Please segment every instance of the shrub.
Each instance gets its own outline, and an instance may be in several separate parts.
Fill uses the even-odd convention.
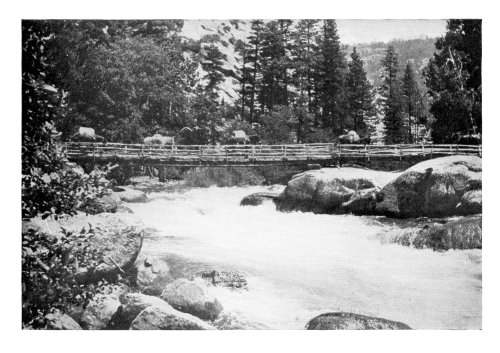
[[[80,233],[74,234],[62,228],[63,236],[59,238],[32,228],[23,232],[22,239],[22,292],[23,306],[22,319],[23,325],[35,328],[42,328],[44,316],[55,309],[65,312],[73,306],[81,306],[85,307],[92,298],[98,287],[104,283],[85,285],[78,283],[77,274],[82,267],[89,269],[96,267],[102,260],[102,254],[93,249],[89,250],[88,240],[95,235],[95,231],[90,224],[88,229],[83,228]]]

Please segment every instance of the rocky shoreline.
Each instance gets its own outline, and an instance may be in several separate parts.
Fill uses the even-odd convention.
[[[93,214],[80,213],[74,217],[59,221],[35,219],[23,224],[23,232],[29,229],[49,233],[57,239],[64,229],[77,232],[88,225],[96,231],[88,245],[102,254],[103,262],[93,269],[79,268],[76,275],[80,283],[97,283],[103,279],[113,284],[127,277],[127,285],[107,285],[105,291],[96,295],[85,308],[77,307],[65,313],[55,311],[45,317],[45,329],[66,330],[91,329],[169,330],[174,329],[202,330],[223,329],[266,329],[262,324],[250,322],[236,313],[224,311],[224,305],[211,292],[210,287],[221,286],[233,290],[247,290],[247,282],[243,275],[236,272],[215,269],[193,276],[173,274],[168,264],[162,259],[146,257],[140,253],[145,233],[144,226],[122,202],[148,202],[146,192],[163,187],[157,183],[145,180],[131,187],[114,187],[103,197],[92,205]],[[351,213],[359,215],[376,215],[417,220],[414,225],[398,232],[389,240],[402,245],[439,250],[482,248],[481,159],[455,156],[423,162],[402,173],[379,172],[353,168],[327,168],[308,171],[294,176],[281,194],[267,193],[252,194],[242,199],[241,206],[256,206],[269,199],[275,203],[278,210],[323,213]],[[337,312],[321,314],[303,325],[308,329],[411,329],[402,323],[350,313]],[[439,221],[418,222],[419,217],[428,217],[432,215],[442,217]]]
[[[246,196],[241,202],[241,206],[253,206],[261,204],[265,199],[271,199],[279,211],[286,212],[297,211],[321,214],[349,214],[371,216],[383,216],[394,219],[419,220],[415,226],[401,231],[394,237],[393,242],[418,248],[429,248],[437,250],[462,249],[481,249],[482,242],[482,159],[474,156],[449,156],[430,160],[419,163],[403,172],[388,172],[357,168],[326,168],[308,171],[293,176],[281,194],[259,193]]]

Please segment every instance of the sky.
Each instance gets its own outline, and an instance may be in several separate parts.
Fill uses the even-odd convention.
[[[339,34],[341,42],[348,44],[367,43],[377,41],[387,42],[393,39],[412,39],[424,37],[436,37],[444,35],[446,31],[446,20],[336,20]]]
[[[435,38],[444,35],[446,31],[446,20],[346,20],[336,20],[341,43],[348,44],[368,43],[376,41],[380,41],[387,42],[393,39],[411,39],[427,37]],[[228,23],[228,20],[212,20],[205,19],[201,20],[184,20],[183,34],[190,38],[197,39],[203,35],[217,32],[217,27],[223,23]],[[250,20],[243,20],[246,22],[240,25],[240,31],[233,31],[233,35],[240,39],[244,39],[250,30]],[[210,29],[212,30],[207,32],[203,27]]]

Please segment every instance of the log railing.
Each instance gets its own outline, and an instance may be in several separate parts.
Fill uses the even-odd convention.
[[[368,159],[373,158],[396,158],[401,159],[407,156],[422,156],[427,157],[462,154],[469,155],[482,155],[481,146],[449,144],[448,145],[414,144],[390,145],[356,145],[352,144],[338,145],[330,143],[302,144],[270,145],[169,145],[162,146],[154,145],[112,143],[94,143],[66,142],[61,144],[63,151],[67,153],[69,158],[85,158],[104,159],[111,158],[135,160],[156,160],[162,163],[184,162],[239,163],[248,163],[280,161],[308,161],[363,157]]]

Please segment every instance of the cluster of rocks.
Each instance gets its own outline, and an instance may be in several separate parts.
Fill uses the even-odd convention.
[[[398,173],[378,171],[358,168],[325,168],[317,170],[310,170],[296,175],[289,181],[282,194],[252,194],[242,200],[241,205],[257,205],[267,198],[273,199],[279,211],[298,211],[331,214],[379,215],[395,218],[429,218],[461,216],[463,219],[446,220],[446,225],[434,224],[404,232],[395,240],[401,244],[438,249],[460,249],[481,248],[482,234],[482,217],[473,216],[482,213],[482,161],[481,157],[458,155],[433,159],[419,163],[403,172]]]
[[[296,175],[290,180],[282,194],[274,198],[279,211],[300,211],[320,213],[350,213],[368,215],[382,215],[399,218],[420,217],[440,217],[482,213],[482,159],[474,156],[449,156],[430,160],[417,164],[401,173],[377,171],[358,168],[327,168],[309,171]]]

